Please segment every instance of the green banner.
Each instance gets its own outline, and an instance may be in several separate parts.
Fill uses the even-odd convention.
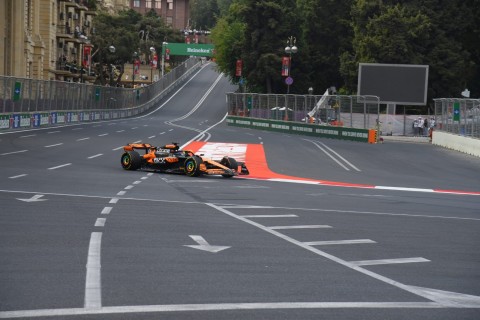
[[[168,43],[162,47],[162,55],[165,55],[167,48],[169,56],[170,55],[193,56],[213,57],[214,53],[214,44],[197,44],[175,43]]]
[[[460,104],[457,102],[454,103],[453,117],[453,121],[460,121]]]
[[[13,101],[19,101],[21,97],[21,93],[22,83],[20,82],[15,82],[15,84],[13,94]]]

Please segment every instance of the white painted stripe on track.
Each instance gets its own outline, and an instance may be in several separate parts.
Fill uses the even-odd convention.
[[[97,219],[94,226],[97,227],[104,227],[106,222],[106,218],[97,218]]]
[[[300,229],[315,229],[328,228],[332,228],[331,226],[327,225],[293,225],[289,226],[273,226],[267,227],[274,230],[281,230]]]
[[[62,143],[56,143],[58,144],[54,144],[45,146],[45,148],[49,148],[59,146],[64,144]]]
[[[92,159],[98,157],[103,156],[103,154],[98,154],[88,157],[88,159]]]
[[[47,169],[50,170],[54,170],[68,166],[72,165],[72,163],[66,163],[68,164],[63,164],[61,165],[49,168]]]
[[[325,241],[318,241],[304,242],[305,245],[313,246],[330,245],[334,245],[353,244],[369,244],[376,243],[375,241],[368,239],[357,239],[353,240],[345,240]]]
[[[126,193],[126,191],[121,191],[116,194],[120,196],[127,194]]]
[[[114,204],[116,204],[119,200],[119,198],[112,198],[109,202],[109,203]]]
[[[113,208],[114,207],[104,207],[101,213],[102,214],[110,214],[110,213]],[[111,201],[110,203],[112,203]]]
[[[87,271],[86,273],[85,290],[84,307],[87,309],[96,309],[101,308],[102,304],[101,295],[101,265],[100,261],[101,257],[101,246],[102,232],[92,232],[89,245],[87,262],[86,267]]]
[[[0,318],[13,318],[67,316],[98,315],[138,313],[155,313],[178,312],[211,311],[258,310],[316,309],[437,309],[445,307],[438,303],[432,302],[268,302],[263,303],[229,303],[207,304],[182,304],[160,305],[125,306],[103,307],[96,309],[75,308],[55,309],[26,310],[16,311],[4,311],[0,312]]]
[[[350,261],[350,263],[358,266],[373,265],[397,264],[410,263],[426,262],[430,262],[430,260],[420,257],[416,257],[414,258],[406,258],[388,259],[372,260],[354,261]]]
[[[19,175],[14,176],[8,178],[10,179],[15,179],[27,176],[27,174],[21,174]]]
[[[82,138],[75,140],[78,141],[83,141],[88,140],[91,138],[89,137],[84,137],[86,138]]]
[[[14,154],[27,152],[29,150],[18,150],[20,151],[16,151],[8,152],[0,154],[2,156]]]
[[[287,214],[283,215],[241,215],[241,217],[246,218],[281,218],[298,217],[297,215],[291,214]]]

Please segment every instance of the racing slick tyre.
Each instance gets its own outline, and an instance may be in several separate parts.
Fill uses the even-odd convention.
[[[200,169],[200,165],[203,161],[200,157],[194,156],[186,159],[184,165],[184,171],[187,176],[195,177],[200,175],[201,173]]]
[[[136,170],[140,168],[142,163],[142,158],[137,151],[127,151],[122,155],[121,159],[121,163],[122,167],[126,170]]]
[[[237,161],[233,158],[229,157],[225,157],[220,161],[220,165],[221,164],[236,172],[238,169],[238,165]],[[222,174],[223,177],[229,178],[234,176],[234,175],[226,173],[227,174]]]

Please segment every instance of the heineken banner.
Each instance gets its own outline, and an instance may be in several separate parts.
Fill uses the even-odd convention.
[[[162,54],[166,54],[165,50],[168,50],[169,55],[193,56],[213,57],[214,53],[214,44],[198,44],[176,43],[169,43],[164,45],[162,49]]]

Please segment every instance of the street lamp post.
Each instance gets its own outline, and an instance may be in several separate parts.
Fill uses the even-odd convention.
[[[135,88],[134,81],[135,83],[135,70],[136,60],[138,56],[138,53],[136,52],[133,53],[132,71],[132,88]]]
[[[162,58],[161,75],[162,79],[164,75],[165,63],[165,56],[167,48],[165,47],[169,44],[167,42],[163,42],[162,45]]]
[[[156,49],[152,46],[151,48],[150,46],[150,51],[152,54],[152,56],[150,60],[151,62],[151,73],[150,82],[153,83],[153,71],[154,67],[155,69],[157,68],[156,53]]]
[[[289,55],[289,56],[288,76],[286,80],[287,86],[287,94],[289,94],[289,88],[292,83],[293,83],[293,79],[291,75],[292,55],[298,51],[298,49],[296,45],[296,38],[292,36],[291,36],[287,38],[287,45],[285,48],[285,53]]]

